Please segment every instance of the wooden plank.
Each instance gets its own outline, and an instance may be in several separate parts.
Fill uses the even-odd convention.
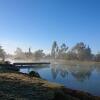
[[[13,63],[13,65],[18,66],[18,65],[20,66],[23,65],[21,66],[28,65],[32,65],[45,64],[50,64],[50,62],[37,62],[35,63]]]

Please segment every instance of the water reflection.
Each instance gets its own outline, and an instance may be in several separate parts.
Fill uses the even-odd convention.
[[[49,81],[58,83],[62,84],[67,87],[74,89],[77,89],[91,93],[95,95],[100,95],[100,86],[99,88],[100,82],[100,65],[93,65],[89,66],[88,64],[88,66],[80,65],[79,64],[75,65],[59,64],[51,64],[51,65],[47,67],[48,66],[43,67],[45,66],[40,67],[42,66],[39,67],[39,66],[34,67],[30,68],[32,67],[22,68],[21,67],[20,72],[28,73],[33,70],[33,71],[37,71],[43,79],[49,80]]]
[[[58,74],[60,74],[62,78],[64,78],[68,75],[68,71],[67,68],[64,67],[64,65],[60,66],[61,65],[53,64],[55,65],[51,65],[51,70],[53,79],[56,79]]]
[[[71,66],[64,64],[50,64],[52,65],[48,67],[44,66],[45,67],[41,66],[43,67],[33,67],[35,68],[28,67],[20,69],[21,72],[28,73],[32,71],[37,71],[38,72],[39,70],[40,74],[43,70],[41,69],[45,69],[48,68],[48,70],[50,70],[52,78],[55,80],[56,80],[57,76],[59,79],[59,76],[63,78],[63,79],[67,77],[72,76],[76,81],[83,82],[86,80],[89,80],[92,75],[92,74],[96,69],[96,73],[99,73],[100,75],[100,65],[97,65],[93,66],[95,65],[90,66],[76,65]],[[46,73],[46,70],[43,72]]]
[[[84,66],[80,65],[72,66],[65,65],[61,65],[53,64],[55,65],[51,65],[51,70],[53,79],[56,79],[58,74],[63,78],[68,77],[68,74],[71,74],[74,78],[75,79],[78,81],[84,81],[89,79],[92,74],[92,73],[94,70],[94,66]]]

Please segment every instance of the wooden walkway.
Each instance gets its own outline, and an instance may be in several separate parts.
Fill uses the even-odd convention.
[[[32,63],[28,63],[23,62],[19,63],[13,63],[14,66],[32,66],[39,65],[50,64],[50,62],[38,62],[34,63],[36,62]]]

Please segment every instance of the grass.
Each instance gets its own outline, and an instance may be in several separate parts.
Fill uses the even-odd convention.
[[[65,100],[100,100],[100,98],[99,97],[95,97],[89,94],[79,91],[68,89],[64,88],[64,86],[57,84],[51,83],[45,80],[39,78],[33,77],[28,76],[27,74],[23,74],[18,72],[9,72],[3,73],[4,72],[0,73],[0,100],[56,100],[60,98],[60,99]]]

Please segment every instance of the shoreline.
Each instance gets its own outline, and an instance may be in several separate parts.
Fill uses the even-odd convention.
[[[0,73],[0,99],[3,100],[7,100],[11,99],[16,100],[22,100],[22,98],[26,100],[33,100],[32,98],[36,98],[34,100],[42,100],[40,99],[47,100],[56,100],[60,98],[64,100],[93,100],[100,100],[100,97],[98,96],[94,96],[88,93],[82,91],[70,89],[68,88],[66,88],[62,85],[54,83],[52,83],[46,80],[40,79],[42,78],[31,77],[27,74],[25,74],[18,72],[10,72],[5,73]],[[9,99],[4,99],[7,97]]]

